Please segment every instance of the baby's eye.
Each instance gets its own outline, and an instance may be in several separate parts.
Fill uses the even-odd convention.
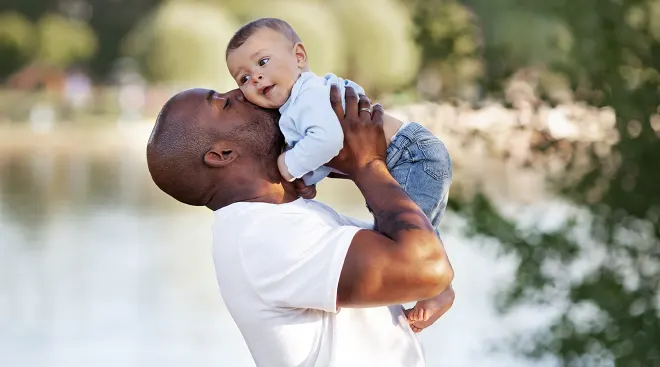
[[[247,75],[242,76],[239,80],[240,84],[244,84],[249,80],[249,76]]]
[[[258,66],[263,66],[267,64],[268,63],[270,59],[268,58],[264,58],[260,59],[258,63],[260,65]]]

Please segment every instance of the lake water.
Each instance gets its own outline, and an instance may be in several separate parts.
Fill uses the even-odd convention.
[[[0,157],[0,366],[24,367],[131,366],[254,366],[250,355],[217,290],[211,256],[211,212],[205,209],[184,207],[163,194],[150,182],[142,151],[146,136],[140,135],[127,148],[106,154],[91,155],[49,150],[12,151]],[[443,220],[443,236],[456,273],[454,285],[457,296],[453,309],[433,326],[422,333],[429,366],[528,366],[533,364],[518,359],[508,350],[493,351],[498,341],[516,330],[538,324],[543,318],[533,310],[504,318],[497,316],[493,306],[493,296],[502,284],[512,280],[513,262],[496,256],[496,244],[466,238],[462,233],[461,219],[449,212]],[[346,214],[366,219],[368,215],[358,191],[349,182],[327,180],[318,187],[319,199]],[[552,361],[535,365],[552,366]]]

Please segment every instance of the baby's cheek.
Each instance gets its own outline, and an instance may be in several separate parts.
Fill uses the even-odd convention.
[[[254,98],[254,94],[252,92],[249,87],[243,86],[239,87],[239,88],[247,100],[253,103]]]
[[[265,98],[254,91],[243,91],[243,93],[248,101],[256,105],[262,107],[267,108],[270,106],[267,106],[268,102]]]

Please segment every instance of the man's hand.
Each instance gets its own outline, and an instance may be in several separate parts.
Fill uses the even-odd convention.
[[[301,197],[302,197],[306,199],[313,199],[316,195],[316,189],[314,185],[308,186],[307,187],[302,179],[296,179],[293,183],[296,190],[300,198]]]
[[[358,97],[356,93],[351,87],[347,87],[345,92],[346,104],[346,112],[342,106],[341,95],[338,88],[334,84],[331,88],[330,98],[331,104],[336,114],[344,117],[339,119],[344,133],[344,146],[337,156],[330,161],[327,165],[352,177],[371,163],[376,161],[385,162],[386,152],[386,142],[383,130],[383,108],[379,105],[375,105],[372,110],[369,99],[363,95]]]

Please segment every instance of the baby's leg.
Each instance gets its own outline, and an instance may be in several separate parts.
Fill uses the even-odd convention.
[[[436,137],[427,129],[416,123],[410,123],[398,132],[387,149],[387,166],[394,179],[397,180],[410,197],[422,210],[427,216],[432,224],[437,230],[441,217],[445,213],[453,172],[451,159],[443,142]]]
[[[421,208],[437,231],[440,220],[446,209],[449,191],[453,172],[451,159],[445,145],[427,129],[416,123],[411,123],[404,127],[394,138],[387,151],[387,160],[388,168],[393,176],[416,204]],[[420,331],[431,324],[448,309],[447,297],[444,292],[431,299],[419,301],[408,315],[414,329]]]

